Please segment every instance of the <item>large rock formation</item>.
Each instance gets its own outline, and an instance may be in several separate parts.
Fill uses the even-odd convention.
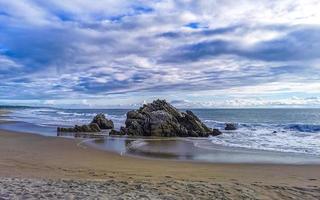
[[[202,123],[198,117],[194,115],[192,111],[180,112],[175,108],[164,100],[157,100],[152,103],[147,104],[137,110],[131,111],[127,113],[127,118],[125,124],[126,126],[121,128],[119,134],[122,135],[145,136],[177,137],[206,137],[210,135],[219,135],[222,133],[216,129],[212,130]],[[114,131],[113,134],[117,134]]]
[[[96,123],[100,128],[101,129],[112,129],[114,128],[114,124],[113,124],[112,120],[108,120],[105,116],[105,115],[101,113],[97,115],[96,115],[92,121],[91,123]]]

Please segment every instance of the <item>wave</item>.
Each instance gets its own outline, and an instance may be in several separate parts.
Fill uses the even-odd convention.
[[[69,126],[73,126],[77,124],[85,124],[90,123],[94,116],[101,111],[97,110],[68,110],[49,108],[33,108],[31,109],[19,109],[15,110],[10,114],[10,118],[15,121],[20,121],[34,124],[43,127]],[[106,117],[110,119],[114,122],[116,128],[120,128],[124,123],[126,117],[127,116],[123,114],[117,115],[117,113],[105,113]]]
[[[311,133],[320,132],[320,125],[304,124],[289,124],[291,125],[287,125],[286,124],[285,129],[290,130],[302,132],[309,132]]]
[[[266,128],[271,129],[274,131],[292,131],[303,132],[307,132],[311,133],[320,132],[320,124],[305,124],[301,123],[291,124],[283,124],[265,123],[234,123],[236,124],[238,128],[242,128],[253,129],[253,130],[257,129]],[[224,129],[225,125],[227,122],[223,122],[214,120],[204,120],[205,123],[211,127],[220,128],[220,129]]]
[[[210,137],[209,139],[212,143],[225,146],[251,149],[284,152],[299,153],[316,155],[320,155],[320,132],[315,131],[318,127],[311,127],[307,125],[308,129],[303,129],[303,133],[299,131],[301,127],[298,127],[298,130],[292,128],[298,126],[294,125],[287,126],[279,125],[261,125],[260,123],[259,127],[254,126],[255,128],[251,127],[253,126],[248,127],[240,126],[238,130],[234,131],[224,131],[224,134],[216,137]],[[291,129],[285,130],[286,127]],[[306,133],[306,130],[311,131]]]
[[[98,113],[87,113],[71,112],[59,111],[55,113],[58,115],[72,116],[79,117],[83,116],[86,117],[92,117],[96,115]]]
[[[250,149],[270,151],[316,155],[320,155],[320,124],[296,123],[287,124],[265,123],[237,123],[236,122],[238,129],[233,131],[224,131],[225,122],[210,120],[206,120],[205,123],[211,127],[217,127],[221,129],[223,133],[222,135],[215,137],[210,137],[209,139],[212,144],[225,146],[229,147]],[[196,146],[204,148],[216,148],[200,143]]]

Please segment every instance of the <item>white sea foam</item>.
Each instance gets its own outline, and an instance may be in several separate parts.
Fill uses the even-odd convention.
[[[235,131],[224,131],[224,134],[216,137],[211,137],[209,138],[212,143],[227,146],[234,147],[238,147],[261,150],[267,150],[283,152],[302,153],[307,154],[320,155],[320,132],[300,132],[296,130],[285,130],[286,125],[280,126],[276,126],[270,125],[268,126],[262,125],[257,126],[253,126],[241,127]]]

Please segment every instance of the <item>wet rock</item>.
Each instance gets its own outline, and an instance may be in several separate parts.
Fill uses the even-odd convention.
[[[89,124],[90,129],[94,132],[100,132],[101,130],[99,126],[97,125],[99,124],[94,123],[90,123],[92,124]]]
[[[101,132],[101,129],[113,129],[114,125],[112,121],[107,119],[106,118],[104,114],[97,114],[89,125],[75,125],[75,126],[70,128],[60,127],[57,128],[57,132],[60,133],[58,132],[83,133],[88,133]]]
[[[84,125],[78,126],[80,125],[76,125],[72,128],[68,128],[60,127],[57,128],[57,132],[71,132],[69,133],[73,132],[77,133],[81,132],[88,133],[93,132],[91,133],[96,132],[100,132],[101,130],[97,124],[93,123],[92,123],[88,125]]]
[[[236,130],[237,129],[237,125],[233,123],[227,123],[225,127],[225,130]]]
[[[94,123],[98,125],[100,129],[112,129],[114,128],[114,124],[113,124],[112,120],[108,120],[105,116],[105,115],[101,113],[97,115],[96,115],[92,121],[91,123]]]
[[[109,134],[110,135],[123,135],[123,132],[112,129]]]
[[[215,136],[217,136],[222,134],[222,132],[221,131],[217,129],[213,129],[212,134],[210,135]]]
[[[206,137],[210,135],[217,135],[222,133],[217,130],[213,130],[209,128],[204,124],[200,120],[192,111],[181,112],[171,105],[164,100],[157,100],[151,103],[146,104],[137,110],[134,110],[127,113],[127,118],[125,124],[127,126],[120,128],[120,134],[124,135],[143,136],[175,137]]]

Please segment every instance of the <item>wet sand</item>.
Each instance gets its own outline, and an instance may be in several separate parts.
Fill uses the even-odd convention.
[[[91,148],[79,144],[80,140],[54,137],[48,137],[30,134],[16,133],[5,131],[0,131],[0,178],[0,196],[9,199],[16,198],[75,198],[126,199],[208,199],[216,198],[221,199],[288,199],[292,198],[303,199],[320,199],[320,165],[285,165],[263,164],[221,164],[193,163],[181,161],[151,160],[128,157]]]
[[[320,165],[320,156],[307,154],[271,151],[222,146],[213,144],[206,138],[167,138],[145,137],[138,137],[109,136],[101,139],[88,140],[83,143],[89,146],[103,150],[114,152],[122,155],[152,159],[167,159],[183,161],[205,162],[212,163],[234,163],[271,164],[315,164]]]

